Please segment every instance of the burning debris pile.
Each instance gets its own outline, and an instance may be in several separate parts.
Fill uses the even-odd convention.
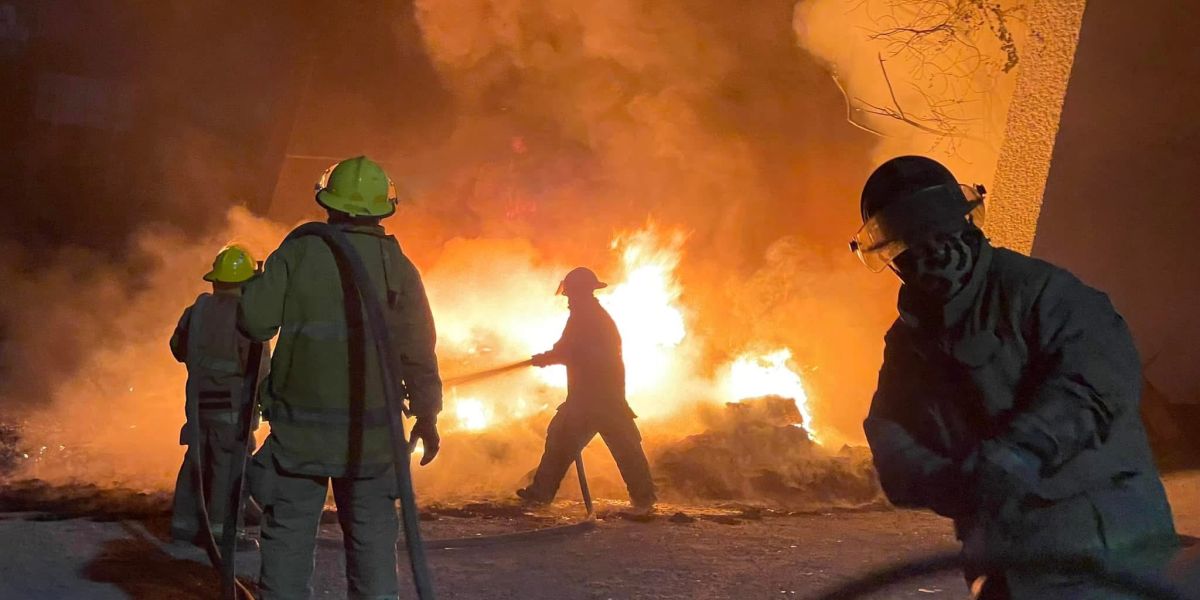
[[[819,445],[838,435],[814,419],[803,366],[788,347],[739,348],[714,337],[687,301],[686,290],[677,273],[688,237],[685,232],[651,225],[615,235],[606,258],[596,258],[611,286],[597,294],[622,331],[629,400],[646,438],[646,447],[668,495],[679,500],[725,500],[760,501],[791,507],[814,504],[859,505],[875,500],[878,489],[865,457],[831,455]],[[182,419],[184,369],[173,361],[164,346],[179,312],[197,293],[197,277],[163,269],[159,281],[121,316],[128,336],[102,342],[77,375],[59,384],[52,408],[39,411],[17,440],[15,431],[0,430],[0,467],[12,469],[11,477],[31,477],[62,485],[92,483],[150,491],[169,490],[183,449],[176,444]],[[560,334],[567,315],[566,302],[551,293],[567,267],[550,263],[528,243],[512,239],[453,239],[424,273],[440,332],[439,355],[446,378],[525,358],[551,347]],[[548,421],[565,395],[566,379],[563,368],[525,368],[447,389],[442,420],[446,442],[437,461],[415,474],[424,499],[443,502],[509,497],[537,464]],[[249,240],[256,248],[270,248],[287,228],[234,210],[223,239]],[[595,493],[601,497],[624,498],[624,485],[598,439],[585,454]],[[150,237],[145,246],[188,258],[199,269],[218,240],[180,247],[177,240]],[[76,419],[100,401],[110,409],[106,418]],[[486,299],[477,294],[480,281],[488,281]],[[742,399],[774,396],[740,405]],[[569,496],[574,490],[568,481],[562,491]]]
[[[660,448],[653,460],[666,495],[695,500],[746,502],[764,502],[794,510],[832,507],[857,507],[882,503],[883,498],[868,449],[845,446],[839,453],[831,453],[813,441],[794,400],[775,395],[726,405],[710,417],[714,423],[709,430]]]
[[[0,303],[8,343],[22,352],[5,353],[0,402],[29,412],[19,447],[29,450],[14,475],[60,482],[83,481],[148,490],[170,489],[182,453],[178,433],[183,417],[184,372],[165,347],[181,311],[205,287],[198,277],[221,245],[237,240],[264,258],[293,225],[262,218],[291,219],[314,209],[308,189],[323,166],[312,157],[351,148],[380,160],[412,196],[386,225],[421,269],[438,325],[440,365],[447,378],[516,362],[549,349],[562,331],[568,309],[552,291],[571,266],[588,265],[611,285],[597,296],[622,333],[629,399],[651,455],[662,457],[681,494],[704,498],[815,493],[801,483],[855,472],[851,458],[828,457],[822,446],[857,440],[883,331],[895,312],[886,297],[895,284],[861,275],[840,238],[859,224],[851,204],[873,142],[838,123],[844,101],[820,63],[797,49],[791,1],[748,12],[723,2],[612,2],[597,6],[484,0],[467,2],[415,2],[415,23],[396,23],[401,51],[430,78],[395,72],[397,81],[429,81],[430,90],[408,87],[403,97],[425,98],[428,110],[394,122],[364,109],[354,89],[327,97],[319,84],[305,91],[287,148],[301,151],[280,172],[257,173],[279,181],[270,206],[230,211],[224,225],[205,229],[180,215],[186,231],[149,221],[110,198],[93,202],[137,222],[120,240],[119,269],[84,251],[37,262],[37,273],[14,270],[14,287]],[[448,388],[441,422],[446,442],[437,461],[416,473],[425,500],[511,493],[538,460],[547,422],[566,393],[563,368],[523,369],[485,382]],[[671,469],[705,459],[716,472],[729,468],[729,457],[695,455],[686,449],[688,435],[710,436],[716,447],[734,448],[735,425],[695,416],[737,411],[724,404],[770,395],[788,398],[795,416],[750,427],[764,449],[796,444],[772,458],[797,461],[792,468],[761,467],[783,483],[701,485]],[[202,142],[168,144],[204,182],[230,169]],[[216,215],[243,197],[222,179],[187,196],[186,206]],[[604,479],[619,481],[596,442],[586,455],[597,493],[605,493]],[[395,68],[356,54],[376,73]],[[870,494],[830,493],[849,502]],[[325,117],[353,114],[333,128]],[[298,188],[290,172],[310,172]],[[155,181],[166,189],[195,187]]]

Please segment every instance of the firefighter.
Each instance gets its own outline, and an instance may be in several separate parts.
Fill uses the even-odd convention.
[[[176,542],[196,543],[201,532],[201,517],[194,469],[202,468],[204,487],[203,491],[213,535],[218,540],[222,537],[224,520],[233,483],[229,478],[233,461],[245,459],[246,445],[241,440],[240,413],[244,406],[243,379],[251,343],[236,327],[237,306],[244,284],[255,275],[257,264],[252,255],[243,247],[231,244],[219,252],[204,279],[212,283],[212,293],[202,294],[182,315],[170,341],[170,347],[175,359],[187,365],[188,374],[186,402],[198,410],[199,422],[186,422],[180,433],[180,445],[190,445],[199,440],[201,465],[193,464],[190,454],[186,454],[177,479],[174,498],[171,533]],[[244,546],[254,546],[254,541],[239,532],[239,541]],[[269,352],[264,345],[264,364]]]
[[[581,267],[573,270],[563,279],[557,293],[567,297],[570,314],[561,338],[550,351],[532,357],[532,365],[540,367],[561,364],[566,366],[568,379],[567,398],[559,407],[548,428],[544,453],[531,484],[517,491],[519,497],[532,504],[545,504],[553,499],[567,470],[585,446],[598,433],[610,449],[630,494],[634,512],[646,515],[653,511],[656,498],[648,463],[641,445],[641,436],[634,421],[636,417],[626,401],[624,368],[620,335],[613,320],[594,295],[594,291],[606,287],[591,270]]]
[[[396,211],[396,187],[378,164],[361,155],[332,165],[317,183],[316,201],[328,212],[328,222],[345,233],[365,264],[386,314],[399,365],[381,365],[374,347],[365,343],[362,300],[344,301],[349,268],[341,271],[330,248],[317,236],[289,237],[267,260],[264,273],[245,286],[238,323],[251,338],[264,341],[278,335],[271,373],[260,393],[263,414],[272,430],[249,467],[251,491],[263,509],[260,589],[264,600],[308,598],[317,530],[331,482],[345,541],[348,588],[350,598],[396,598],[397,491],[381,368],[395,368],[406,389],[415,423],[410,436],[424,443],[423,465],[428,464],[440,450],[436,420],[441,408],[441,384],[436,361],[434,322],[419,272],[379,222]]]
[[[884,361],[865,428],[883,489],[894,505],[929,509],[952,519],[963,546],[967,580],[983,582],[983,598],[1115,598],[1119,593],[1098,588],[1082,576],[1044,573],[1011,565],[1056,556],[1088,557],[1124,566],[1177,542],[1172,518],[1139,414],[1141,365],[1128,328],[1107,297],[1056,266],[990,244],[982,231],[983,186],[961,186],[946,167],[926,157],[902,156],[884,163],[867,180],[860,201],[864,223],[850,245],[872,272],[890,269],[900,277],[899,317],[885,337]]]

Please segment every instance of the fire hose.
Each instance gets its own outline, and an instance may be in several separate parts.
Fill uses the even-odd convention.
[[[239,413],[239,437],[236,441],[242,444],[240,459],[232,462],[228,477],[231,484],[230,495],[224,499],[213,499],[226,503],[226,514],[220,546],[214,536],[205,494],[203,459],[201,449],[203,442],[198,402],[187,401],[187,418],[191,426],[192,438],[187,450],[191,465],[201,527],[201,543],[212,565],[221,575],[221,596],[223,600],[237,600],[239,596],[248,600],[254,600],[253,593],[236,578],[236,555],[237,533],[242,507],[242,493],[246,459],[252,450],[253,440],[251,429],[258,375],[261,366],[262,344],[254,341],[250,346],[242,388],[242,403]],[[189,335],[189,340],[196,339]]]
[[[445,387],[455,387],[468,384],[487,379],[525,367],[534,365],[531,358],[526,360],[447,379],[443,382]],[[582,457],[582,451],[576,455],[575,460],[576,471],[586,511],[588,520],[594,519],[595,513]]]
[[[459,538],[426,540],[424,546],[428,549],[457,549],[505,543],[526,541],[589,531],[596,526],[594,506],[581,453],[575,459],[576,471],[586,512],[585,518],[578,522],[526,531],[486,536],[476,536]],[[531,359],[517,362],[456,377],[444,379],[443,386],[454,387],[486,379],[532,365]],[[320,545],[340,546],[340,542],[331,540],[319,539]]]
[[[997,571],[1019,569],[1029,573],[1050,574],[1075,574],[1088,575],[1111,589],[1136,594],[1149,600],[1200,600],[1194,592],[1185,592],[1178,586],[1160,577],[1115,568],[1094,557],[1052,556],[1048,555],[1015,559],[998,559],[985,566],[985,571]],[[960,552],[945,552],[930,555],[873,571],[812,597],[811,600],[853,600],[884,589],[899,582],[914,578],[962,568],[963,562]]]
[[[490,378],[522,368],[528,366],[532,366],[532,359],[528,359],[523,361],[452,378],[447,379],[442,383],[446,387],[454,387],[471,383]]]
[[[398,363],[394,357],[384,312],[364,262],[344,232],[326,223],[308,223],[297,228],[286,239],[293,239],[309,235],[321,238],[332,251],[340,268],[349,268],[352,282],[363,305],[365,314],[365,328],[383,367],[380,371],[383,378],[384,397],[387,410],[395,473],[398,487],[405,543],[417,596],[421,600],[431,600],[435,597],[420,532],[418,512],[411,472],[409,444],[403,428],[404,396],[401,390],[402,383],[391,369]]]

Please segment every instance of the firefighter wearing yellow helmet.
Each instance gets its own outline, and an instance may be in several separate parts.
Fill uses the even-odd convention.
[[[394,213],[398,202],[398,194],[396,186],[379,165],[363,155],[336,163],[326,170],[316,184],[316,201],[326,209],[351,217],[386,218]]]
[[[220,540],[225,519],[224,515],[233,483],[227,476],[234,461],[241,459],[245,452],[238,425],[240,410],[249,399],[243,397],[243,378],[251,341],[236,329],[237,306],[243,284],[255,276],[257,263],[249,251],[240,245],[228,245],[216,255],[211,270],[202,277],[212,284],[212,292],[202,294],[184,312],[170,340],[170,348],[175,358],[187,367],[186,401],[191,409],[185,414],[199,414],[199,422],[186,422],[180,434],[180,445],[199,443],[200,464],[194,463],[186,452],[176,484],[170,533],[177,542],[196,543],[201,532],[201,507],[198,496],[203,492],[214,536]],[[196,489],[195,469],[203,472],[204,490]],[[252,544],[253,540],[242,538],[243,543]]]
[[[263,415],[271,423],[271,433],[248,467],[251,492],[264,508],[260,589],[263,600],[308,598],[316,530],[331,484],[346,539],[349,598],[397,598],[396,551],[398,524],[395,502],[397,491],[382,368],[376,348],[364,342],[363,304],[344,302],[343,274],[332,250],[321,238],[296,231],[267,259],[263,274],[247,283],[241,301],[239,327],[254,339],[264,341],[278,335],[271,374],[260,393]],[[436,362],[434,322],[418,270],[379,222],[396,211],[397,189],[380,166],[364,156],[339,162],[325,171],[316,186],[315,201],[328,211],[328,224],[341,232],[360,258],[385,313],[391,344],[397,348],[399,377],[416,420],[410,438],[424,442],[424,465],[433,459],[440,447],[436,421],[441,408],[441,383]]]

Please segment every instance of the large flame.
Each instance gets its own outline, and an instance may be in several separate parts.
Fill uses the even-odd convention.
[[[815,432],[803,381],[791,366],[792,352],[785,348],[763,353],[742,353],[725,365],[704,365],[700,359],[703,341],[688,333],[689,313],[680,301],[683,289],[676,272],[687,235],[679,231],[663,232],[652,226],[614,238],[611,246],[620,267],[607,276],[609,287],[597,293],[600,303],[610,312],[622,335],[630,406],[645,420],[654,420],[672,416],[688,406],[703,402],[734,402],[758,396],[775,395],[794,399],[811,436]],[[490,253],[492,259],[502,264],[503,279],[492,278],[484,303],[454,301],[463,295],[462,282],[481,276],[469,267],[455,269],[454,274],[430,273],[429,285],[442,328],[441,353],[448,363],[459,363],[464,368],[485,368],[507,360],[518,360],[547,349],[557,340],[568,317],[565,299],[549,295],[567,267],[537,268],[529,250]],[[563,399],[566,383],[565,368],[559,366],[521,372],[447,391],[448,425],[457,430],[480,431],[551,408]],[[463,253],[472,256],[479,247]]]
[[[728,367],[725,374],[724,387],[727,395],[735,401],[772,395],[793,399],[803,419],[802,423],[812,439],[819,440],[814,429],[808,402],[808,396],[801,378],[788,364],[792,359],[791,350],[785,348],[762,354],[749,353],[738,356]]]

